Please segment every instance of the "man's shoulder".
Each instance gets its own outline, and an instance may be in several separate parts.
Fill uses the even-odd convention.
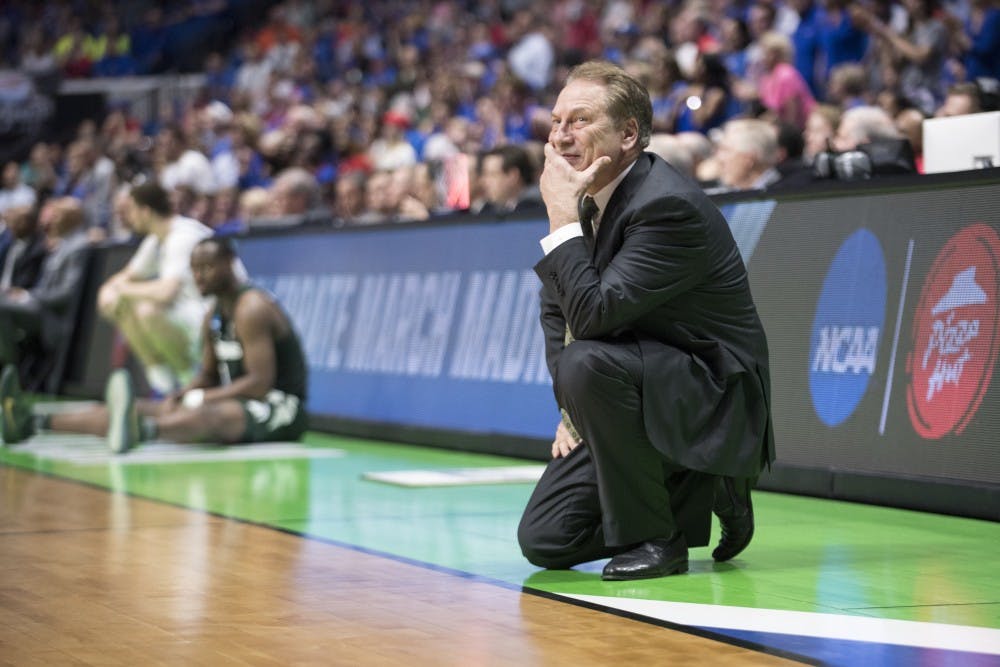
[[[66,244],[67,249],[73,252],[78,252],[82,250],[90,250],[92,246],[87,234],[82,230],[78,230],[65,238],[63,242]]]
[[[82,231],[78,231],[62,239],[57,248],[50,256],[50,262],[54,262],[60,265],[67,264],[73,261],[89,255],[91,244],[86,234]]]
[[[263,289],[255,286],[247,286],[241,292],[237,298],[235,306],[237,326],[241,320],[245,324],[269,322],[283,315],[272,294]]]
[[[700,201],[709,199],[701,186],[694,180],[686,175],[657,155],[650,153],[644,153],[648,162],[648,168],[634,171],[638,172],[636,182],[633,186],[637,191],[642,191],[657,198],[672,197]],[[637,166],[643,165],[641,159]],[[631,182],[632,178],[625,181]]]
[[[518,211],[544,208],[544,202],[538,185],[529,185],[523,189],[518,195],[516,204],[514,210]]]
[[[249,283],[244,283],[237,298],[237,305],[246,301],[249,303],[256,303],[260,302],[273,303],[275,299],[268,290],[255,284]]]
[[[170,230],[168,234],[168,239],[179,238],[200,240],[212,235],[212,229],[196,219],[180,215],[174,215],[171,219]]]

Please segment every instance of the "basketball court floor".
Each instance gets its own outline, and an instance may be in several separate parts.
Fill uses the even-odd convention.
[[[339,664],[460,665],[657,664],[1000,665],[1000,523],[765,492],[756,493],[757,534],[751,546],[731,563],[715,564],[707,547],[692,550],[688,575],[635,582],[601,582],[603,560],[566,571],[540,571],[521,558],[514,536],[519,517],[540,469],[536,462],[310,433],[304,442],[219,448],[153,443],[116,457],[93,437],[46,434],[0,451],[0,664]]]

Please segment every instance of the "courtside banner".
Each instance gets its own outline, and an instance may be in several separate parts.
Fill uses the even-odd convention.
[[[274,293],[292,317],[304,343],[311,373],[308,407],[314,413],[343,418],[482,433],[502,433],[532,437],[551,437],[559,418],[544,357],[544,344],[538,319],[540,283],[531,268],[542,254],[538,241],[547,231],[547,223],[537,220],[363,229],[241,239],[240,252],[254,282]]]
[[[1000,188],[979,185],[890,193],[860,191],[849,196],[779,202],[762,234],[749,267],[752,291],[769,337],[778,461],[787,465],[900,477],[992,484],[1000,484],[1000,394],[996,369],[1000,338]]]
[[[748,266],[752,290],[769,339],[778,463],[794,467],[992,485],[1000,482],[1000,389],[995,371],[1000,351],[1000,186],[951,184],[928,190],[887,192],[871,187],[827,196],[742,201],[721,205]],[[339,418],[476,433],[550,438],[558,418],[545,361],[538,317],[538,281],[531,268],[542,254],[537,240],[547,232],[546,221],[468,222],[249,237],[240,241],[240,251],[255,281],[277,294],[303,336],[311,368],[310,411]]]
[[[310,368],[309,410],[314,414],[411,426],[545,438],[551,438],[559,418],[544,357],[544,342],[539,321],[539,281],[532,268],[543,254],[538,241],[548,232],[547,220],[537,220],[402,226],[246,238],[239,242],[241,255],[255,283],[273,292],[291,316],[302,338]],[[725,206],[744,257],[749,258],[775,205],[768,201]]]

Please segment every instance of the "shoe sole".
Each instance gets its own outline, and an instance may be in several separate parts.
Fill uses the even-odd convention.
[[[628,581],[662,577],[686,573],[689,568],[689,562],[686,560],[682,562],[675,563],[661,569],[652,569],[633,574],[602,574],[601,579],[604,581]]]
[[[108,426],[107,443],[110,451],[116,454],[124,453],[133,447],[135,443],[135,434],[131,432],[131,424],[134,420],[134,401],[131,380],[127,372],[123,370],[118,370],[113,372],[109,379],[106,391],[105,400],[108,410]]]

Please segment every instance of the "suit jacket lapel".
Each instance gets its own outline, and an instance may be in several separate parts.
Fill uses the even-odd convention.
[[[615,190],[609,200],[605,210],[601,215],[601,220],[592,249],[592,256],[597,267],[602,269],[609,263],[611,258],[618,249],[617,247],[609,247],[612,239],[617,237],[619,233],[618,227],[622,224],[623,214],[631,193],[635,191],[645,179],[651,168],[650,154],[642,153],[631,170]]]

